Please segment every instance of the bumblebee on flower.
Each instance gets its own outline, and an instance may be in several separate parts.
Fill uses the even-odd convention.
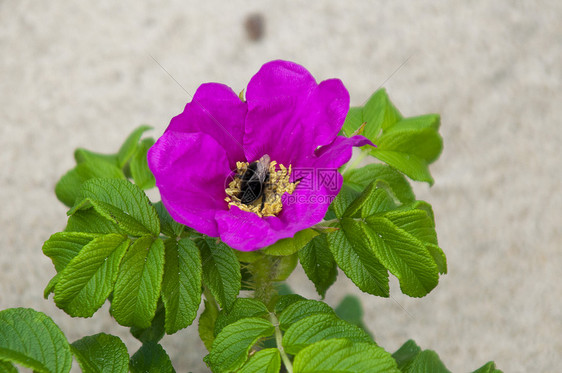
[[[248,84],[245,101],[241,100],[233,90],[223,84],[209,83],[201,85],[182,113],[174,118],[163,135],[149,151],[148,160],[165,206],[175,220],[209,236],[218,237],[233,248],[243,251],[257,250],[319,223],[325,215],[332,197],[339,193],[339,188],[327,188],[321,185],[312,189],[299,187],[299,181],[309,185],[311,180],[296,180],[292,172],[296,168],[339,168],[351,158],[352,146],[370,145],[370,141],[361,136],[348,137],[338,136],[349,108],[349,94],[340,80],[332,79],[317,83],[310,73],[300,65],[285,61],[273,61],[264,65]],[[298,196],[299,201],[311,200],[326,201],[325,203],[285,203],[289,195]],[[341,187],[342,177],[338,172],[337,181]],[[313,195],[327,198],[306,198]]]

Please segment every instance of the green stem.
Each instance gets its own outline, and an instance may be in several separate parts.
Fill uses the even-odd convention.
[[[283,362],[288,373],[293,373],[293,368],[291,360],[285,352],[282,343],[282,333],[280,329],[278,320],[273,312],[270,315],[270,320],[275,328],[275,332],[276,344]]]
[[[264,257],[250,264],[249,269],[252,274],[252,278],[254,287],[254,297],[262,302],[270,309],[272,309],[274,299],[277,294],[274,284],[274,280],[276,276],[277,269],[275,260],[269,256],[264,256]]]

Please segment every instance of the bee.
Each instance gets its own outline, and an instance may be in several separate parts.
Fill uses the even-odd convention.
[[[257,200],[263,196],[266,184],[269,180],[270,174],[269,169],[270,159],[269,155],[266,154],[257,161],[250,163],[247,167],[247,169],[241,177],[240,190],[238,197],[242,203],[249,204]],[[264,202],[262,199],[262,209]]]

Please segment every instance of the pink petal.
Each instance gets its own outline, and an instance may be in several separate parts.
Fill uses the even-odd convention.
[[[209,236],[218,236],[218,229],[214,217],[218,210],[227,210],[228,206],[225,200],[225,182],[231,170],[228,161],[225,150],[213,137],[204,133],[185,133],[168,130],[158,140],[148,152],[148,164],[155,177],[164,205],[175,220]]]
[[[172,119],[167,131],[173,131],[191,133],[201,132],[210,135],[226,150],[230,168],[235,169],[237,161],[245,161],[243,146],[244,123],[247,110],[247,106],[232,89],[225,85],[216,83],[207,83],[201,85],[196,92],[191,102],[187,104],[183,112]]]

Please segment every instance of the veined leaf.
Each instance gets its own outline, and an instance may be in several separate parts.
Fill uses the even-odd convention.
[[[296,322],[310,316],[318,314],[322,314],[335,315],[333,309],[325,303],[313,300],[302,300],[289,305],[281,314],[279,321],[280,327],[282,330],[286,330]]]
[[[422,242],[432,257],[437,266],[440,274],[447,274],[447,264],[446,257],[441,248],[438,246],[434,223],[431,215],[425,210],[415,208],[411,210],[403,210],[393,211],[385,214],[385,217],[398,227],[404,230]]]
[[[211,300],[204,299],[204,310],[199,318],[198,331],[200,337],[208,351],[210,351],[215,338],[214,330],[219,311],[215,301]]]
[[[78,210],[84,209],[92,205],[97,212],[104,217],[115,223],[124,231],[133,236],[140,236],[148,234],[158,236],[160,232],[160,225],[158,215],[148,198],[139,187],[125,180],[109,179],[91,179],[83,183],[80,194],[83,199],[71,209],[68,214],[71,215]]]
[[[381,131],[389,129],[397,122],[402,119],[401,115],[391,102],[384,88],[380,88],[374,93],[363,107],[355,108],[350,109],[344,123],[343,128],[345,135],[349,137],[358,129],[361,124],[365,123],[363,135],[372,140],[378,137]]]
[[[55,193],[58,199],[66,205],[72,207],[80,196],[81,187],[85,181],[94,178],[106,178],[125,179],[125,175],[123,174],[122,170],[114,165],[103,160],[91,160],[80,163],[64,175],[62,177],[57,183],[55,189]]]
[[[61,275],[61,273],[58,273],[54,276],[53,276],[45,288],[43,293],[44,299],[48,299],[48,296],[52,293],[53,293],[56,286],[56,285],[60,279]]]
[[[162,339],[165,334],[165,313],[164,304],[159,300],[156,310],[155,315],[151,322],[151,325],[147,328],[139,328],[134,326],[130,328],[130,333],[143,344],[150,342],[158,343]]]
[[[280,295],[276,302],[274,307],[275,313],[279,314],[283,312],[287,307],[296,302],[303,300],[305,300],[305,298],[300,295],[296,294],[284,294]]]
[[[400,282],[400,286],[403,293],[413,297],[421,297],[426,295],[437,285],[439,277],[437,267],[432,257],[421,241],[417,239],[404,230],[399,228],[386,218],[380,217],[367,217],[367,224],[348,219],[342,220],[341,224],[345,231],[357,231],[362,232],[359,240],[359,245],[363,245],[366,250],[371,249],[379,260]]]
[[[67,232],[60,232],[52,235],[44,244],[42,249],[44,254],[50,258],[51,258],[57,272],[61,272],[68,264],[82,249],[86,245],[99,235],[89,233]]]
[[[278,256],[286,256],[291,255],[295,253],[303,247],[312,239],[319,234],[319,233],[311,229],[306,229],[296,233],[293,237],[282,239],[271,245],[259,251],[267,255]]]
[[[378,146],[369,150],[371,155],[377,158],[403,173],[414,180],[433,183],[433,179],[427,166],[437,159],[442,150],[442,139],[438,132],[440,121],[439,115],[432,114],[409,118],[403,118],[390,101],[384,89],[378,89],[362,108],[350,108],[343,126],[343,131],[346,136],[351,136],[361,125],[365,124],[362,134]]]
[[[334,200],[331,205],[327,215],[331,213],[329,212],[333,209],[333,213],[336,217],[341,219],[347,209],[351,204],[361,193],[345,183],[343,183],[342,187]],[[329,219],[326,216],[325,219]]]
[[[143,125],[136,128],[128,137],[122,145],[118,152],[117,156],[119,167],[123,168],[131,158],[135,152],[138,146],[139,141],[143,133],[148,130],[153,128],[147,125]]]
[[[328,247],[328,242],[325,235],[320,235],[315,237],[298,252],[299,260],[307,276],[314,284],[317,292],[320,296],[324,297],[328,288],[336,281],[337,273],[337,266],[332,254]]]
[[[418,353],[411,363],[403,372],[406,373],[424,373],[428,372],[441,373],[451,373],[445,366],[441,361],[437,353],[431,350],[424,350]]]
[[[155,179],[153,175],[148,166],[147,157],[147,153],[149,149],[155,142],[153,138],[148,138],[141,141],[131,159],[130,164],[130,168],[133,179],[138,186],[142,189],[149,189],[155,187]]]
[[[363,167],[347,171],[344,175],[344,184],[355,190],[359,194],[365,190],[373,181],[381,180],[386,182],[391,188],[398,200],[403,204],[410,203],[415,201],[415,196],[409,183],[403,175],[394,169],[384,164],[370,164]]]
[[[256,352],[242,368],[237,373],[279,373],[281,366],[281,360],[279,352],[277,348],[267,348]]]
[[[368,293],[384,297],[389,297],[389,279],[387,269],[379,262],[371,248],[364,245],[360,244],[360,236],[362,232],[353,225],[346,229],[341,229],[326,236],[329,244],[329,248],[333,255],[336,262],[346,275],[361,290]]]
[[[131,241],[122,235],[114,234],[108,234],[93,239],[71,260],[61,273],[61,277],[55,287],[55,295],[54,299],[57,306],[73,317],[91,317],[102,305],[111,292],[117,276],[119,265]]]
[[[417,156],[395,151],[383,149],[380,149],[375,152],[371,152],[373,156],[402,172],[413,180],[426,182],[433,186],[434,180],[431,174],[427,162]]]
[[[232,249],[223,243],[216,244],[213,239],[202,239],[197,241],[197,245],[200,247],[203,269],[203,283],[207,286],[222,308],[230,309],[236,298],[240,290],[241,284],[241,279],[240,264]]]
[[[210,353],[203,359],[214,372],[230,372],[239,369],[247,359],[248,353],[252,346],[261,338],[272,335],[274,331],[274,327],[270,321],[259,318],[245,318],[224,327],[214,341]]]
[[[388,372],[400,373],[395,363],[390,354],[383,349],[371,343],[354,343],[346,339],[331,339],[317,342],[303,349],[295,356],[293,368],[294,373],[338,372],[341,373]]]
[[[164,266],[164,245],[162,241],[151,236],[144,236],[137,239],[130,247],[123,259],[115,285],[112,307],[112,313],[118,323],[124,326],[136,326],[142,328],[148,328],[155,314],[158,299],[160,295]]]
[[[69,217],[65,232],[73,232],[96,233],[102,234],[115,233],[123,233],[115,223],[107,219],[101,215],[93,208],[82,210],[77,210]]]
[[[11,362],[32,369],[37,372],[52,373],[65,373],[70,371],[72,358],[69,345],[64,335],[58,326],[49,317],[42,313],[28,308],[13,308],[0,311],[0,361],[12,371]]]
[[[348,323],[338,318],[334,315],[326,314],[316,314],[300,320],[292,324],[284,334],[282,342],[283,346],[288,353],[295,355],[304,348],[319,341],[337,338],[344,338],[354,342],[374,343],[366,332],[354,325]]]
[[[419,181],[425,181],[433,185],[433,179],[429,172],[428,165],[435,161],[441,153],[443,146],[442,138],[437,131],[439,127],[439,115],[432,114],[418,117],[405,119],[397,123],[391,128],[383,133],[381,137],[377,139],[377,147],[371,150],[372,155],[402,172],[412,179]]]
[[[392,356],[396,361],[399,369],[403,372],[409,369],[412,362],[418,354],[422,351],[420,347],[413,340],[409,340],[403,344],[397,351],[392,354]]]
[[[167,334],[172,334],[190,325],[197,315],[197,311],[201,302],[202,270],[201,260],[199,250],[192,240],[186,238],[178,241],[171,239],[165,241],[165,248],[166,252],[165,259],[164,275],[162,287],[162,296],[166,311],[166,317],[165,325]]]
[[[237,298],[234,303],[231,310],[228,312],[225,310],[220,311],[216,320],[214,334],[217,336],[224,327],[237,321],[244,318],[255,317],[261,317],[268,314],[268,311],[265,305],[261,302],[255,299],[247,298]]]
[[[130,358],[130,373],[145,373],[149,372],[160,373],[175,373],[175,370],[172,365],[171,361],[165,350],[158,344],[153,342],[149,342],[142,345],[140,349]]]
[[[169,237],[174,238],[179,237],[185,229],[185,226],[174,221],[172,217],[169,214],[162,202],[158,202],[153,205],[159,217],[160,221],[161,233]]]
[[[343,217],[358,217],[365,218],[373,215],[378,214],[395,209],[397,207],[390,195],[388,190],[389,186],[384,181],[381,180],[375,181],[368,185],[361,195],[357,198],[348,206],[343,215]]]
[[[100,372],[127,373],[129,366],[129,357],[127,349],[124,343],[116,336],[101,333],[91,336],[87,336],[71,344],[71,349],[73,354],[76,358],[83,372]]]

